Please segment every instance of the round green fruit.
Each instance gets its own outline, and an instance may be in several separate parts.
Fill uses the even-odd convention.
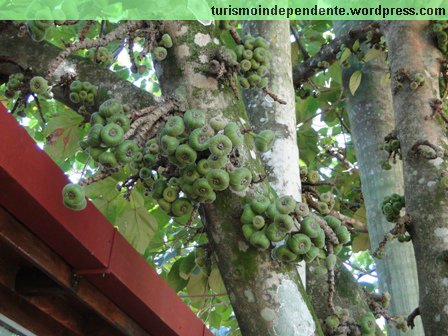
[[[265,225],[265,220],[262,216],[258,215],[257,215],[253,218],[252,223],[252,225],[257,229],[262,229]]]
[[[154,54],[154,58],[158,61],[162,61],[165,60],[168,54],[166,48],[160,46],[155,48],[153,54]]]
[[[83,189],[79,185],[75,184],[67,184],[63,189],[62,191],[63,203],[66,207],[76,211],[83,210],[86,206],[87,205],[85,197],[85,193]]]
[[[178,198],[172,203],[171,212],[172,212],[174,216],[179,217],[183,216],[187,214],[191,213],[192,209],[191,201],[186,198]]]
[[[230,181],[229,175],[225,170],[219,169],[212,169],[207,173],[206,178],[213,190],[222,191],[228,188],[229,186],[229,179]]]
[[[260,250],[264,250],[268,249],[270,245],[270,241],[267,237],[264,232],[260,231],[256,231],[258,232],[253,233],[250,238],[250,244]]]
[[[120,114],[124,113],[123,106],[120,102],[119,100],[113,98],[108,100],[107,100],[100,105],[99,109],[99,113],[105,118],[111,117],[112,115],[116,114]]]
[[[240,167],[230,173],[230,185],[234,191],[243,191],[247,188],[248,188],[252,181],[252,174],[249,169],[248,169],[244,167]]]
[[[283,262],[292,262],[296,260],[298,256],[285,245],[283,245],[278,247],[274,250],[274,254],[276,258]]]
[[[224,131],[224,135],[228,137],[232,143],[234,147],[239,145],[243,143],[244,139],[239,126],[234,122],[230,122],[225,126]]]
[[[313,217],[309,216],[305,217],[301,223],[301,232],[311,238],[317,238],[321,229],[319,224]]]
[[[185,126],[184,122],[182,118],[178,116],[173,116],[169,117],[166,123],[164,128],[167,134],[174,137],[181,135],[185,130]]]
[[[122,164],[130,163],[136,156],[136,155],[139,151],[139,147],[138,146],[134,141],[130,140],[126,140],[118,146],[115,152],[116,157],[118,161]]]
[[[48,84],[46,80],[43,77],[39,76],[34,76],[30,81],[30,89],[33,93],[41,95],[46,94],[48,90]]]
[[[269,198],[263,195],[258,195],[252,199],[250,203],[252,210],[258,214],[261,214],[265,212],[269,206],[270,205],[270,201]]]
[[[255,136],[255,146],[258,151],[262,152],[266,152],[270,150],[275,140],[275,133],[271,130],[264,130],[260,132]]]
[[[283,196],[278,199],[277,199],[276,203],[277,211],[282,214],[288,214],[293,212],[295,208],[296,204],[296,202],[293,197],[289,196]]]
[[[211,153],[215,156],[221,157],[226,156],[231,152],[232,148],[232,143],[230,139],[226,136],[222,134],[218,134],[209,139],[208,146],[209,149]]]
[[[198,128],[200,128],[205,125],[205,114],[203,111],[196,109],[191,109],[186,111],[183,118],[184,120],[185,125],[191,130]]]
[[[194,150],[199,151],[204,151],[208,149],[209,147],[209,142],[210,136],[202,132],[202,129],[198,128],[194,130],[190,133],[189,140],[189,144]]]
[[[195,150],[188,145],[187,144],[183,144],[179,146],[178,146],[175,152],[175,156],[178,161],[182,164],[186,165],[191,164],[195,162],[197,158],[197,154]]]
[[[274,223],[282,230],[288,232],[293,228],[294,224],[292,217],[286,214],[277,214],[274,219]]]
[[[168,154],[174,154],[179,145],[179,141],[177,138],[167,135],[163,135],[161,138],[161,145],[162,151],[163,151]]]
[[[375,331],[376,327],[376,321],[374,315],[370,312],[369,312],[363,316],[359,322],[360,328],[361,328],[361,332],[366,333],[371,333]]]
[[[269,224],[266,230],[266,235],[270,241],[275,242],[279,242],[283,240],[284,240],[288,233],[280,228],[274,223],[270,223],[272,224]]]
[[[306,254],[310,249],[311,247],[311,242],[310,238],[306,235],[298,233],[291,236],[286,241],[288,246],[295,254],[302,255]]]
[[[178,197],[178,191],[177,187],[172,186],[168,186],[164,189],[163,193],[163,197],[166,201],[171,203],[175,201]]]
[[[112,152],[104,152],[98,157],[98,161],[103,167],[108,168],[113,168],[119,165],[115,156]]]
[[[104,144],[109,147],[112,147],[117,146],[123,142],[124,140],[124,132],[122,128],[116,124],[108,124],[102,128],[101,133],[101,139]]]

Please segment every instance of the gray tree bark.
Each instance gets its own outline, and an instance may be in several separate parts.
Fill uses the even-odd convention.
[[[445,156],[436,157],[438,153],[437,146],[446,153],[448,140],[446,134],[446,124],[437,116],[431,117],[434,111],[432,105],[439,96],[440,53],[436,48],[430,33],[429,21],[391,21],[383,23],[384,31],[388,47],[392,81],[392,89],[396,126],[403,156],[404,183],[407,214],[413,218],[409,228],[416,257],[419,282],[420,298],[419,306],[426,336],[447,335],[448,329],[448,261],[447,257],[448,229],[448,209],[445,189],[441,187],[440,180],[447,167]],[[418,72],[426,78],[424,84],[416,89],[410,87],[411,80]]]
[[[385,151],[379,149],[379,145],[384,143],[384,137],[394,129],[394,121],[391,91],[382,85],[388,72],[388,67],[384,58],[377,58],[361,65],[358,61],[351,62],[350,68],[342,70],[344,88],[346,92],[346,107],[350,118],[351,134],[355,147],[360,173],[362,189],[367,215],[367,221],[372,250],[375,251],[387,232],[393,228],[393,224],[387,222],[381,210],[381,203],[385,197],[394,193],[403,194],[403,177],[401,161],[398,161],[390,171],[382,170],[380,161],[385,158]],[[409,315],[418,305],[418,283],[415,259],[412,244],[408,243],[400,243],[396,239],[386,245],[386,258],[376,260],[376,266],[381,292],[389,292],[392,296],[389,311],[392,315]],[[335,21],[334,25],[337,35],[344,35],[358,23],[351,21]],[[349,81],[352,73],[358,70],[362,72],[361,83],[354,96],[349,91]],[[412,336],[423,335],[421,320],[416,318],[416,327],[404,334]],[[388,335],[395,336],[403,334],[392,326],[388,326]]]

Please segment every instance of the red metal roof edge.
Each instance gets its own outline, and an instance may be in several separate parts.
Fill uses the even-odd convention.
[[[143,258],[89,201],[86,210],[75,212],[65,208],[62,203],[62,189],[69,181],[60,169],[34,141],[0,102],[0,203],[65,260],[75,269],[84,271],[85,277],[152,335],[159,336],[188,336],[213,335],[202,322]]]

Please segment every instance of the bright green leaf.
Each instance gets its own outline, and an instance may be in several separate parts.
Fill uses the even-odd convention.
[[[351,54],[352,54],[350,49],[349,48],[345,48],[341,55],[340,60],[339,58],[339,63],[341,64],[349,58]]]
[[[213,292],[217,293],[218,294],[226,293],[226,289],[220,273],[218,268],[214,267],[211,272],[208,280],[209,286]]]
[[[153,216],[143,207],[135,208],[127,209],[118,220],[119,229],[135,249],[142,254],[148,246],[157,228],[157,223]]]
[[[349,88],[352,95],[355,95],[355,93],[359,87],[360,83],[361,83],[362,73],[360,70],[356,70],[358,71],[353,72],[350,78],[349,83]]]

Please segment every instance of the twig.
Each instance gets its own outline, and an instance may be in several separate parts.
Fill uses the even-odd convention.
[[[138,129],[140,134],[144,134],[164,115],[168,114],[175,106],[174,100],[168,100],[163,104],[154,109],[147,112],[141,117],[135,120],[131,125],[129,130],[125,133],[125,138],[128,139],[136,135]]]
[[[86,186],[102,180],[112,175],[114,172],[112,169],[111,171],[103,172],[90,178],[81,180],[78,184],[81,186]]]
[[[157,107],[158,106],[150,106],[145,108],[144,108],[140,110],[133,112],[130,117],[131,120],[135,120],[141,117],[154,111]]]
[[[38,112],[42,121],[45,126],[46,122],[46,121],[44,116],[42,110],[38,97],[33,93],[31,94],[34,99],[36,103],[36,106],[38,110]]]
[[[265,93],[270,96],[273,100],[278,102],[279,103],[286,106],[287,102],[279,97],[268,88],[263,86],[262,91]]]
[[[339,212],[333,211],[331,211],[329,215],[333,216],[337,218],[342,221],[342,224],[347,227],[351,232],[351,229],[355,229],[357,233],[368,233],[367,228],[367,224],[360,221],[354,218],[349,217]]]
[[[298,87],[319,71],[321,70],[318,66],[319,62],[325,61],[332,65],[336,60],[336,55],[341,49],[341,45],[352,46],[354,41],[359,40],[360,43],[366,41],[367,37],[367,32],[372,31],[373,35],[371,41],[372,44],[379,42],[381,35],[378,22],[361,22],[358,27],[341,36],[336,38],[329,43],[322,46],[320,50],[314,55],[303,62],[296,67],[293,72],[293,82],[295,87]]]
[[[79,35],[79,41],[82,42],[84,41],[91,26],[95,21],[93,20],[87,20],[85,23],[85,24]]]
[[[230,35],[231,35],[234,40],[236,44],[243,44],[242,40],[241,39],[241,38],[238,33],[234,27],[231,27],[229,30]]]
[[[89,48],[104,46],[115,40],[123,37],[127,33],[142,27],[146,24],[144,21],[129,21],[117,27],[114,31],[109,33],[101,38],[93,40],[87,40],[75,42],[73,44],[62,51],[60,53],[49,67],[46,78],[49,82],[51,80],[54,74],[64,60],[71,54],[79,50],[84,49],[91,49]]]
[[[181,294],[178,296],[187,298],[204,297],[213,297],[226,296],[229,294],[225,293],[219,293],[217,294],[205,294],[187,295],[183,295]]]
[[[290,29],[295,39],[299,49],[302,55],[304,60],[306,60],[311,57],[310,56],[307,51],[303,46],[300,41],[301,37],[301,33],[300,35],[292,24],[290,24]]]

